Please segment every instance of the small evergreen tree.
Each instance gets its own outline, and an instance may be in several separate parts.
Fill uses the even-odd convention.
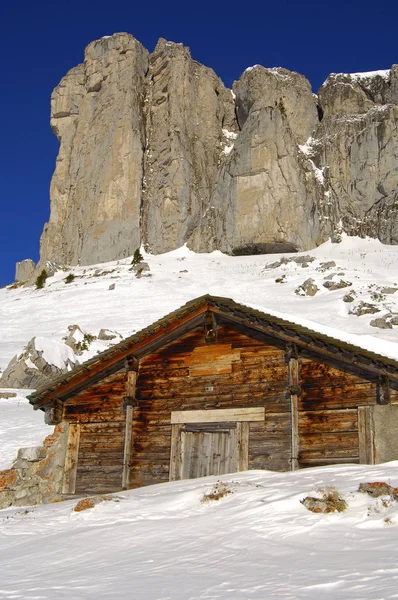
[[[72,283],[75,278],[75,275],[72,273],[70,273],[64,280],[66,284]]]
[[[141,262],[142,260],[143,262],[143,257],[141,253],[140,252],[139,248],[137,248],[134,253],[131,265],[135,266]]]
[[[43,269],[36,279],[35,285],[36,283],[36,289],[41,289],[44,287],[46,280],[48,276],[47,271],[44,269]]]

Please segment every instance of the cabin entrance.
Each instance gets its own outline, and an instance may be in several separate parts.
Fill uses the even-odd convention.
[[[188,479],[212,475],[221,475],[237,471],[238,459],[238,451],[236,423],[208,423],[206,424],[187,424],[180,429],[181,458],[180,463],[180,479]]]
[[[252,408],[182,411],[171,412],[171,450],[169,480],[188,479],[213,475],[221,475],[249,469],[249,434],[251,421],[264,421],[264,407]]]

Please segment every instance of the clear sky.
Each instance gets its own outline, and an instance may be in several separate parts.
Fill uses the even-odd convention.
[[[4,2],[0,14],[1,29],[0,44],[1,68],[0,82],[0,104],[2,120],[0,154],[0,200],[1,204],[0,271],[0,286],[14,281],[15,262],[29,257],[36,261],[39,257],[39,238],[45,222],[49,216],[49,185],[59,145],[49,126],[49,107],[51,91],[68,70],[82,61],[85,46],[94,39],[120,31],[127,31],[136,37],[151,52],[159,36],[191,47],[192,58],[214,69],[228,87],[249,65],[260,64],[268,67],[282,66],[302,73],[310,80],[315,93],[330,72],[352,72],[385,69],[398,62],[397,25],[398,21],[398,1],[338,0],[334,2],[269,0],[236,3],[204,0],[199,2],[112,0],[104,1],[66,0],[59,2],[44,0],[15,0]]]

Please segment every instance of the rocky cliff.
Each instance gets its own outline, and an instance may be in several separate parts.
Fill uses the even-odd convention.
[[[61,145],[51,186],[51,215],[41,237],[41,260],[73,264],[88,264],[129,256],[142,244],[156,254],[187,244],[196,252],[217,249],[231,253],[308,250],[342,229],[349,233],[377,237],[386,243],[398,243],[398,64],[390,70],[362,75],[330,75],[315,97],[305,77],[285,69],[256,66],[246,70],[230,91],[212,70],[194,61],[185,46],[160,39],[152,55],[129,34],[121,33],[92,42],[86,49],[84,63],[71,70],[54,90],[51,101],[51,126]]]

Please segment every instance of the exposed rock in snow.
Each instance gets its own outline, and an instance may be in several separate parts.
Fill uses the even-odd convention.
[[[21,354],[14,356],[4,371],[0,379],[0,387],[7,388],[35,388],[48,383],[56,377],[71,370],[78,361],[72,349],[65,344],[39,336],[31,339]]]

